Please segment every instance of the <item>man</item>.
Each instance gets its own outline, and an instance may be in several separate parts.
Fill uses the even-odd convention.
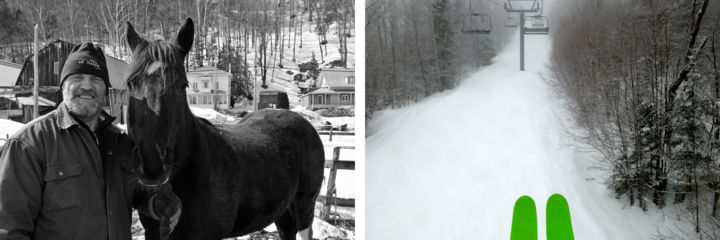
[[[29,123],[7,141],[0,152],[0,239],[131,239],[131,206],[139,207],[141,211],[154,215],[153,202],[167,203],[167,199],[153,200],[152,193],[140,191],[131,172],[130,155],[132,147],[130,138],[112,123],[115,118],[102,111],[102,106],[110,86],[105,58],[101,49],[90,43],[84,43],[73,48],[62,70],[60,83],[63,99],[56,110]]]

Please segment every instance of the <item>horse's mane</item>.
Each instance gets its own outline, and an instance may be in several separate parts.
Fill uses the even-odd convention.
[[[136,47],[133,56],[133,61],[127,81],[128,86],[132,86],[131,91],[141,91],[158,97],[163,95],[165,92],[175,90],[183,90],[189,85],[184,71],[182,51],[179,46],[169,41],[158,40],[152,41],[144,41]],[[149,73],[150,68],[153,68]]]

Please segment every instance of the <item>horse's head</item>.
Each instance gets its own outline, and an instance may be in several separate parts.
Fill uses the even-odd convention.
[[[187,105],[185,89],[188,83],[183,65],[184,59],[192,45],[194,29],[192,20],[188,18],[186,22],[180,29],[176,38],[170,41],[161,40],[149,41],[139,36],[129,21],[127,28],[127,41],[133,53],[133,60],[127,82],[129,92],[128,125],[129,134],[135,143],[132,155],[133,161],[133,169],[142,184],[152,186],[162,185],[169,180],[175,160],[176,144],[178,139],[182,137],[182,132],[189,109]]]

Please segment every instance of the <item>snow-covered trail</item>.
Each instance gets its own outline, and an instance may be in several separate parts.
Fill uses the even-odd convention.
[[[457,89],[439,94],[407,108],[381,112],[369,123],[366,144],[366,177],[367,239],[509,239],[514,201],[522,195],[530,195],[536,202],[538,218],[538,235],[545,240],[545,203],[552,193],[562,193],[569,202],[576,239],[647,239],[656,233],[664,217],[658,210],[644,213],[637,207],[623,209],[624,202],[614,199],[610,191],[600,184],[586,179],[598,174],[588,170],[590,155],[574,152],[574,140],[566,134],[567,116],[557,95],[541,76],[550,76],[546,70],[551,43],[550,36],[526,36],[526,72],[519,72],[519,38],[515,38],[495,60],[493,64],[471,75]]]

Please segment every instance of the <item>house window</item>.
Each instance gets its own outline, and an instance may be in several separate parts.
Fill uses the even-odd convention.
[[[315,100],[315,104],[325,104],[324,101],[324,95],[316,95]]]
[[[209,81],[203,81],[203,89],[208,89],[209,87]]]
[[[214,89],[219,89],[219,83],[220,82],[216,81],[214,83]]]
[[[350,84],[355,84],[355,78],[354,76],[350,76],[348,77],[347,78],[347,83]]]
[[[193,90],[197,90],[198,89],[197,86],[197,82],[192,82],[192,88]]]
[[[190,104],[197,104],[197,96],[189,96],[189,100]]]
[[[60,73],[60,63],[57,61],[56,60],[53,64],[53,71],[54,75],[59,75]]]
[[[349,103],[351,102],[350,99],[350,94],[342,94],[340,95],[341,101],[341,102],[345,103]]]

